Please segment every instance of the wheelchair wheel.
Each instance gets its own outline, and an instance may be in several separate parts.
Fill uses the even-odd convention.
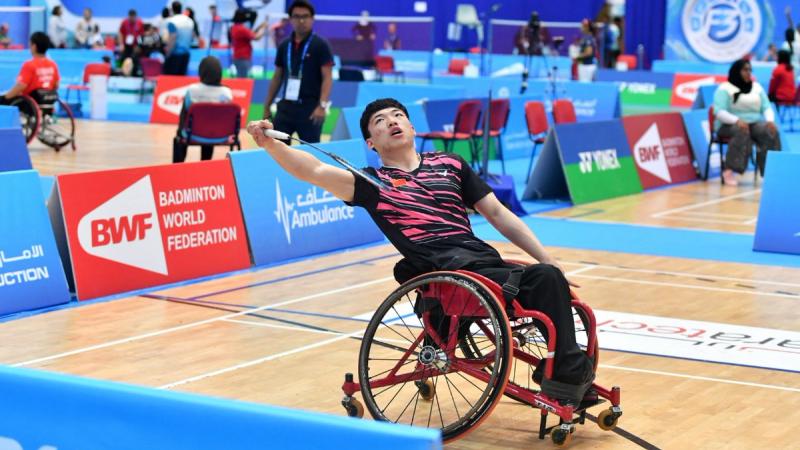
[[[543,361],[547,355],[547,343],[548,339],[547,330],[541,322],[529,317],[522,317],[511,320],[510,326],[513,339],[519,350],[531,356],[537,361]],[[509,374],[509,384],[534,392],[538,392],[538,386],[533,379],[534,366],[514,357]],[[572,308],[577,343],[583,350],[587,352],[588,332],[588,316],[582,308]],[[461,341],[463,352],[473,357],[480,357],[481,353],[479,346],[468,338]],[[511,393],[505,393],[506,396],[521,403],[528,404],[530,403]],[[598,351],[595,339],[595,347],[593,364],[596,372],[598,357]]]
[[[35,101],[30,97],[26,95],[21,95],[12,99],[9,104],[18,108],[19,112],[20,122],[23,133],[25,137],[26,143],[30,143],[36,135],[41,124],[41,112]]]
[[[505,311],[486,287],[468,275],[452,272],[436,272],[412,279],[393,292],[380,306],[369,323],[362,342],[359,358],[359,376],[362,395],[367,409],[376,420],[441,429],[443,440],[448,441],[461,437],[486,418],[499,401],[506,386],[511,359],[511,334]],[[466,354],[457,342],[468,338],[480,352],[478,356]]]
[[[75,127],[75,123],[73,114],[70,107],[60,99],[58,99],[51,114],[44,115],[42,118],[42,125],[38,134],[38,139],[46,145],[52,147],[57,151],[67,145],[71,144],[74,151],[75,147],[74,141]]]

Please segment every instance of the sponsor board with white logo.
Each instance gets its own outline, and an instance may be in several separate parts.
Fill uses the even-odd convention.
[[[227,161],[213,161],[180,166],[163,166],[69,175],[58,177],[60,200],[63,208],[79,299],[84,299],[159,284],[247,267],[249,263],[245,233],[230,165]],[[105,277],[96,277],[95,273],[105,273]]]

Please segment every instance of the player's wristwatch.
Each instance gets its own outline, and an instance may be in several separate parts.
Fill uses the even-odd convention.
[[[328,112],[332,104],[332,101],[328,100],[329,101],[321,101],[319,102],[319,106],[323,108],[326,112]]]

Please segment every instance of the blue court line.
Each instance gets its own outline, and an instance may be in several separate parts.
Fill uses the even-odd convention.
[[[575,220],[571,219],[529,216],[521,218],[536,234],[545,246],[552,246],[673,257],[789,267],[800,267],[800,256],[795,255],[760,252],[753,252],[753,234],[728,233],[702,230],[676,229],[650,226]],[[485,221],[474,221],[473,227],[476,234],[484,240],[509,241]]]

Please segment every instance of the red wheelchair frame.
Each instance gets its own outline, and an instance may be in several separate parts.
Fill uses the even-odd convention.
[[[21,126],[28,145],[36,136],[44,144],[53,148],[57,151],[69,144],[73,151],[76,150],[75,135],[75,122],[74,115],[69,105],[59,98],[55,91],[46,91],[46,95],[52,95],[52,101],[45,104],[40,102],[31,95],[24,94],[16,97],[11,101],[10,105],[19,108]],[[56,119],[56,107],[60,110],[64,117]],[[61,120],[65,121],[63,127],[57,123]]]
[[[539,438],[543,439],[548,432],[556,445],[567,445],[575,428],[575,422],[584,423],[587,408],[609,399],[611,406],[598,415],[598,425],[605,430],[613,429],[621,415],[619,386],[608,389],[593,383],[598,399],[584,402],[578,407],[564,405],[531,386],[531,368],[545,358],[544,379],[552,378],[556,337],[554,324],[543,312],[523,309],[515,298],[508,309],[499,284],[478,274],[460,270],[435,272],[418,276],[400,285],[377,309],[365,331],[359,356],[359,384],[350,373],[345,375],[343,405],[350,416],[363,417],[364,406],[352,396],[359,390],[368,409],[375,419],[400,423],[414,401],[410,424],[431,427],[435,403],[444,441],[448,442],[464,436],[486,418],[504,395],[541,410]],[[579,341],[584,340],[582,347],[597,368],[599,356],[593,311],[573,294],[572,305]],[[388,417],[401,407],[391,405],[410,382],[411,397],[396,419]],[[421,398],[428,410],[426,426],[423,407],[421,423],[414,423]],[[523,379],[516,380],[517,360],[528,369]],[[559,425],[547,427],[548,412],[559,417]],[[472,403],[458,385],[468,394],[476,389],[480,392]],[[442,401],[436,395],[449,395],[452,402],[452,411],[446,400]],[[394,396],[383,405],[387,397],[377,397],[396,389]],[[446,390],[437,387],[441,376]],[[508,380],[513,365],[514,380]],[[459,411],[458,404],[463,404],[464,414]]]

